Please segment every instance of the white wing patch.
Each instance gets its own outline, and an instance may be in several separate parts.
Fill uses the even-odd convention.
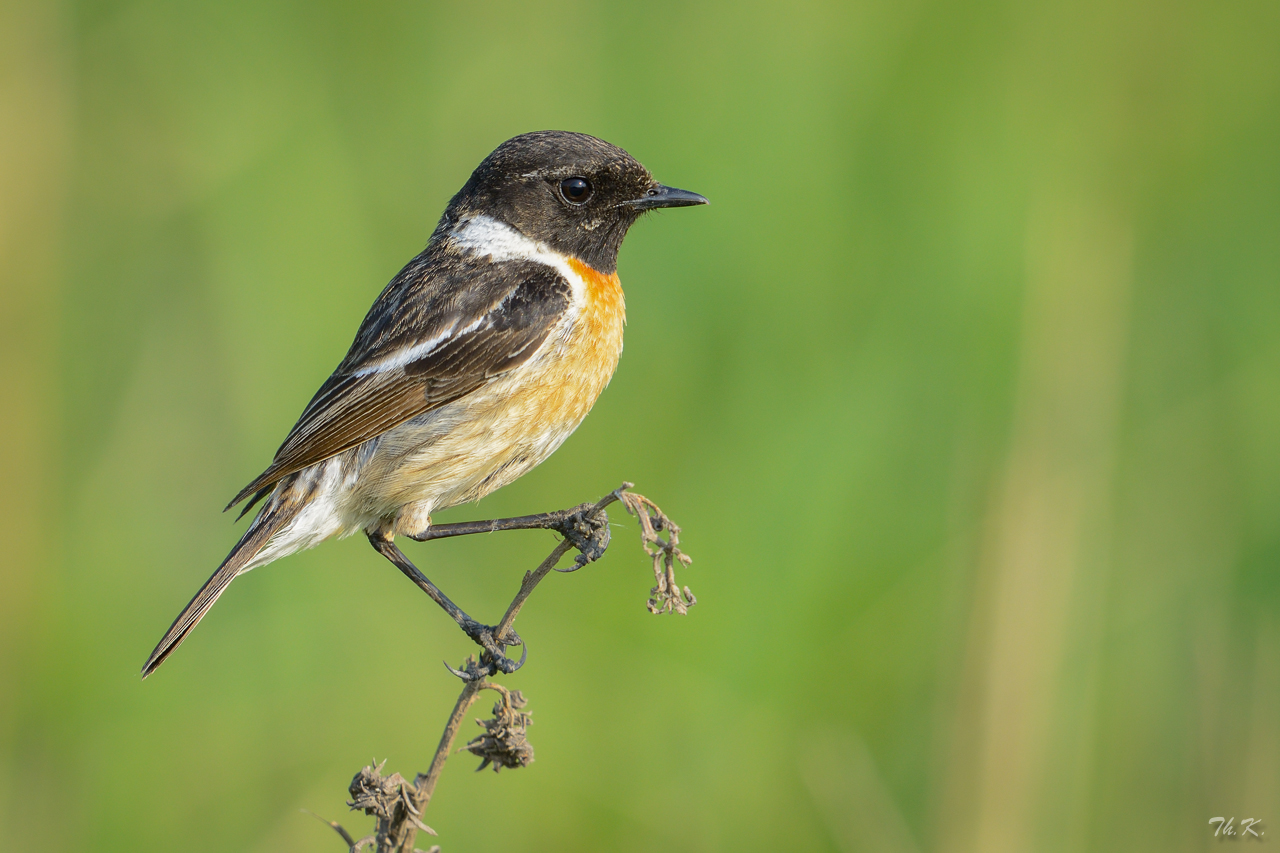
[[[451,325],[439,334],[427,340],[411,346],[402,348],[379,360],[375,361],[355,372],[354,376],[362,376],[393,369],[401,367],[425,357],[443,342],[454,336],[457,323]],[[477,323],[461,331],[470,331]]]

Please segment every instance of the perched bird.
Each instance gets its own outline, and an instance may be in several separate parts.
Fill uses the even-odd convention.
[[[707,204],[702,195],[661,185],[627,152],[591,135],[547,130],[508,139],[485,158],[449,204],[425,249],[398,273],[375,300],[345,358],[312,399],[264,472],[237,494],[227,509],[250,497],[244,512],[267,499],[241,539],[172,625],[142,668],[144,678],[166,660],[236,576],[327,539],[364,532],[379,550],[434,597],[478,643],[483,630],[424,578],[391,541],[397,535],[428,540],[433,512],[478,499],[520,477],[554,452],[582,421],[612,376],[622,349],[625,302],[616,271],[618,250],[629,228],[648,209]]]

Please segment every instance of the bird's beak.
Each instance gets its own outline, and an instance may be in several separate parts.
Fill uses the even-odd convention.
[[[648,190],[643,197],[623,202],[623,204],[637,210],[689,206],[704,205],[709,203],[707,199],[699,194],[658,184]]]

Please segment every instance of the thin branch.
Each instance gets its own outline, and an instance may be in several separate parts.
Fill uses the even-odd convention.
[[[494,633],[497,638],[505,637],[522,607],[539,583],[558,563],[563,556],[576,545],[566,537],[533,572],[526,572],[520,588],[507,610]],[[595,521],[607,506],[619,500],[633,484],[625,481],[619,488],[608,494],[582,514],[583,521],[589,524]],[[603,530],[607,533],[607,516],[605,516]],[[579,560],[584,560],[580,555]]]
[[[466,713],[485,684],[483,679],[465,682],[454,708],[447,722],[439,744],[427,773],[417,775],[411,801],[417,815],[423,814],[431,799]],[[411,852],[419,828],[418,821],[406,821],[402,822],[389,833],[385,850],[389,853]],[[384,848],[380,845],[380,853]]]

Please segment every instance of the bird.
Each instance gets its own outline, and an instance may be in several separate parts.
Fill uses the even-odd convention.
[[[539,131],[511,137],[486,156],[448,205],[424,248],[381,291],[358,329],[348,353],[310,401],[265,470],[236,495],[226,509],[247,501],[240,517],[262,504],[238,543],[176,619],[144,664],[144,679],[169,657],[237,576],[330,539],[364,533],[375,548],[421,586],[510,672],[513,668],[485,632],[412,565],[393,542],[396,535],[418,540],[432,539],[431,514],[481,498],[522,476],[550,456],[578,427],[612,377],[622,351],[626,304],[617,273],[617,254],[630,227],[648,210],[708,204],[705,196],[661,184],[627,151],[591,135],[566,131]]]

